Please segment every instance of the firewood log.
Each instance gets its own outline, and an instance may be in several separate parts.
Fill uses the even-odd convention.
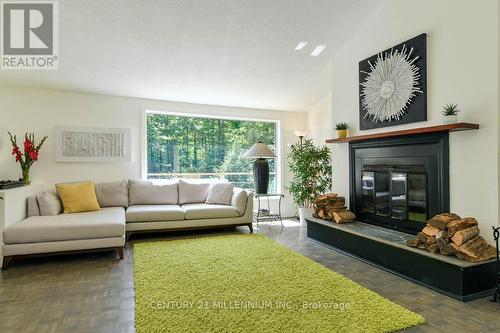
[[[337,194],[335,193],[331,193],[327,194],[321,195],[315,198],[315,202],[320,202],[329,199],[336,198],[337,196]]]
[[[342,223],[349,222],[353,222],[356,217],[353,213],[347,210],[343,210],[345,211],[341,211],[333,212],[333,218],[336,223]]]
[[[476,258],[480,257],[488,248],[488,245],[486,241],[481,236],[477,236],[477,237],[471,239],[466,242],[459,247],[459,252],[463,253],[471,257]]]
[[[429,244],[431,245],[427,245],[426,249],[428,252],[435,253],[439,253],[439,248],[437,244]]]
[[[436,242],[435,236],[429,236],[421,232],[417,234],[417,238],[423,243],[427,245],[433,244],[437,243]]]
[[[324,203],[324,206],[333,207],[337,208],[340,207],[344,206],[345,205],[345,201],[337,201],[333,202],[328,202]]]
[[[479,235],[480,231],[477,225],[469,228],[461,230],[457,232],[452,236],[451,240],[456,244],[460,246],[461,245],[471,239]]]
[[[460,219],[460,216],[457,215],[453,213],[444,213],[435,216],[431,219],[427,221],[427,223],[434,227],[439,229],[441,230],[445,229],[446,225],[454,220]]]
[[[459,252],[459,246],[452,242],[450,242],[449,245],[454,248],[455,252]]]
[[[427,249],[427,245],[425,243],[421,243],[417,245],[417,248],[420,249],[425,250]]]
[[[455,220],[446,225],[446,236],[451,238],[455,233],[461,230],[465,229],[478,225],[478,223],[476,219],[471,217],[466,217],[466,218]]]
[[[441,230],[432,226],[433,225],[428,225],[422,229],[422,232],[427,235],[430,236],[436,236]]]
[[[326,210],[341,210],[346,209],[346,207],[344,203],[340,203],[342,204],[327,204],[320,208],[322,208]]]
[[[411,239],[407,240],[407,246],[411,247],[416,248],[421,244],[423,244],[420,239],[416,238],[415,239]]]
[[[313,215],[313,217],[322,219],[324,217],[320,214],[323,212],[319,211],[318,212],[314,212]]]
[[[346,210],[346,205],[345,207],[343,203],[342,205],[326,205],[323,209],[327,210],[328,211],[337,211]]]
[[[485,261],[494,258],[496,255],[496,248],[490,245],[488,245],[486,249],[481,255],[475,258],[468,255],[464,253],[458,252],[457,251],[456,256],[462,259],[464,259],[471,262],[476,262]]]
[[[456,253],[458,251],[451,245],[450,244],[449,239],[446,238],[442,236],[443,237],[437,237],[436,239],[436,243],[438,246],[441,254],[446,255],[451,255]]]

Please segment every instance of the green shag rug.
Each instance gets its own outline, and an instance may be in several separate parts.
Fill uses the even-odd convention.
[[[134,243],[135,279],[135,311],[137,332],[348,332],[391,332],[424,323],[424,318],[388,300],[308,258],[282,246],[262,235],[225,235],[221,236],[177,240]]]

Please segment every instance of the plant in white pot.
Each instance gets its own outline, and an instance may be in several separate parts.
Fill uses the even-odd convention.
[[[448,104],[443,107],[443,113],[442,111],[443,117],[443,123],[446,124],[452,124],[457,123],[457,116],[459,111],[458,108],[457,104]]]
[[[287,188],[292,196],[293,200],[298,206],[300,222],[305,224],[305,217],[312,216],[312,207],[315,198],[320,195],[331,191],[332,183],[332,175],[331,156],[329,148],[325,146],[319,147],[315,146],[311,139],[301,139],[299,142],[291,146],[291,150],[288,155],[288,165],[293,176],[292,180]]]

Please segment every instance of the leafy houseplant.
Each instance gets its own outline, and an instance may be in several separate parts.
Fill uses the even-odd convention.
[[[332,181],[332,175],[331,156],[329,148],[325,146],[321,147],[315,146],[311,139],[305,139],[297,143],[292,145],[290,153],[288,155],[288,165],[293,175],[293,179],[287,188],[293,198],[293,200],[299,207],[299,215],[302,223],[304,223],[304,215],[308,213],[311,214],[313,202],[317,196],[331,191]]]
[[[338,138],[345,138],[347,137],[349,125],[346,122],[336,123],[336,129]]]
[[[31,182],[30,177],[30,169],[33,163],[38,160],[38,154],[43,144],[47,138],[47,136],[43,137],[43,138],[38,145],[36,145],[34,133],[25,133],[25,139],[23,143],[24,149],[24,153],[22,153],[17,143],[16,135],[13,135],[9,132],[8,132],[13,149],[11,154],[15,156],[16,162],[19,162],[22,170],[22,175],[24,183],[28,186]]]
[[[448,104],[443,107],[442,115],[443,113],[443,123],[446,124],[450,124],[457,123],[457,116],[459,111],[458,108],[457,104]]]

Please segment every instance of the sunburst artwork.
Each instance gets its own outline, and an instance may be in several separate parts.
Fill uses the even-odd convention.
[[[426,120],[425,77],[425,33],[390,49],[382,52],[360,63],[360,128],[364,129],[388,126]]]
[[[412,98],[418,93],[422,93],[419,87],[419,68],[414,64],[418,57],[411,58],[414,48],[408,50],[405,44],[401,51],[393,50],[389,53],[379,54],[376,62],[374,65],[369,62],[371,71],[369,72],[365,82],[361,83],[363,93],[362,106],[366,111],[365,118],[372,117],[375,122],[389,121],[395,119],[400,119],[409,105]]]

